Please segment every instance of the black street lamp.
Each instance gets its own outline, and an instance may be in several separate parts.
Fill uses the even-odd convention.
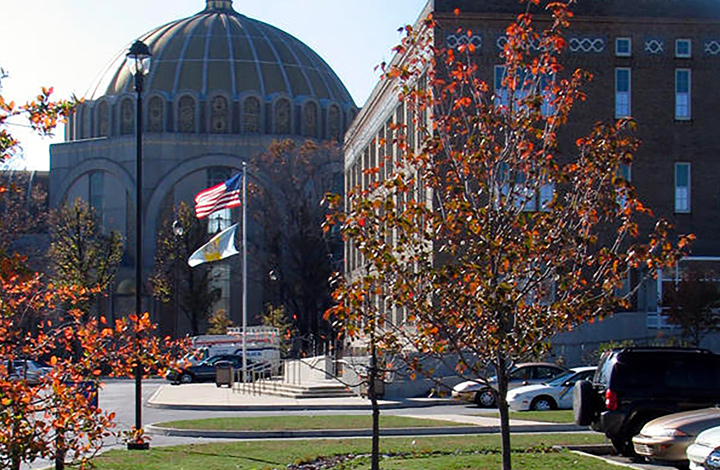
[[[126,56],[126,62],[134,79],[134,88],[137,96],[136,103],[136,224],[135,229],[136,235],[135,258],[135,313],[140,317],[142,310],[142,231],[143,227],[142,220],[143,205],[142,200],[142,114],[142,96],[144,80],[144,76],[149,72],[151,55],[148,45],[137,39],[132,45]],[[142,381],[143,367],[138,360],[135,370],[135,432],[140,431],[142,427]],[[145,449],[149,447],[147,442],[135,442],[131,440],[128,444],[128,449]]]

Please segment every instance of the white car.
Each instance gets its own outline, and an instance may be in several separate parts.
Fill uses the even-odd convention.
[[[571,409],[573,405],[573,391],[575,383],[579,380],[585,380],[589,379],[595,374],[596,366],[574,367],[566,374],[560,376],[546,383],[529,385],[519,387],[508,392],[507,399],[510,409],[517,411],[540,410]]]
[[[508,390],[529,384],[546,382],[566,373],[567,369],[552,363],[522,363],[516,365],[509,371]],[[494,376],[487,379],[487,383],[472,380],[463,382],[456,385],[452,391],[452,397],[458,401],[473,402],[481,407],[488,407],[495,406],[495,399],[497,378]]]
[[[697,436],[693,444],[688,447],[686,453],[689,463],[689,470],[703,470],[720,468],[720,427],[713,427],[702,432]]]

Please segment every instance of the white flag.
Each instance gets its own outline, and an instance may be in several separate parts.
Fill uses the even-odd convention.
[[[188,264],[193,267],[205,262],[211,262],[223,259],[239,253],[235,246],[234,240],[236,231],[238,224],[235,224],[224,230],[215,236],[207,243],[192,254],[188,260]]]

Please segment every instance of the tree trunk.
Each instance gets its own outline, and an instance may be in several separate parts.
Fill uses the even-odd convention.
[[[512,470],[511,457],[510,427],[509,425],[509,411],[508,404],[506,399],[508,387],[508,366],[506,358],[503,352],[499,349],[497,357],[497,383],[498,387],[496,400],[500,414],[501,435],[502,449],[502,470]]]
[[[371,338],[371,350],[370,365],[368,369],[367,385],[368,395],[371,401],[372,417],[372,439],[371,462],[371,470],[379,470],[379,459],[380,449],[379,451],[380,429],[379,422],[380,414],[376,386],[376,382],[378,377],[377,362],[377,355],[374,338]]]
[[[56,431],[55,448],[55,470],[65,470],[65,458],[66,452],[64,438],[64,431],[59,429]]]

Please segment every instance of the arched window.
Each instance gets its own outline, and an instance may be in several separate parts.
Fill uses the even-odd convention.
[[[133,101],[128,98],[123,100],[121,106],[120,127],[120,131],[121,135],[129,135],[134,133],[135,120],[134,117],[135,112],[134,105]]]
[[[102,101],[98,107],[97,118],[97,122],[98,136],[103,137],[109,136],[110,126],[110,116],[109,105],[107,101]]]
[[[341,116],[339,107],[335,105],[331,105],[328,110],[328,135],[329,139],[333,139],[339,141],[341,133]]]
[[[153,95],[148,102],[148,132],[164,132],[164,104],[162,98]]]
[[[192,133],[196,131],[195,122],[195,100],[190,96],[187,95],[180,98],[178,108],[178,131],[184,133]]]
[[[291,134],[291,107],[290,102],[286,99],[279,99],[275,105],[274,122],[275,134]]]
[[[260,132],[260,125],[261,111],[260,100],[255,97],[249,97],[244,100],[243,107],[242,132],[246,134],[255,134]]]
[[[304,136],[309,137],[317,137],[318,125],[318,108],[316,102],[307,102],[303,109],[303,118]]]
[[[211,108],[210,112],[211,118],[210,127],[211,133],[225,133],[229,132],[229,109],[228,100],[222,96],[216,96],[211,101]]]

